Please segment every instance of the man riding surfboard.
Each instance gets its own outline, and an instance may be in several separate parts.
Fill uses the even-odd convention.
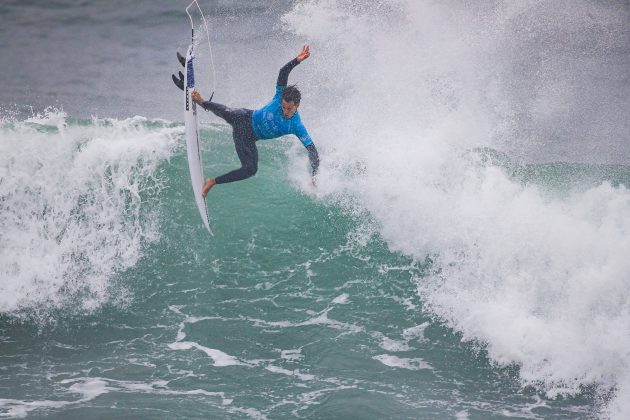
[[[203,186],[202,193],[204,197],[208,194],[209,190],[217,184],[221,184],[238,181],[251,177],[257,172],[258,162],[258,153],[256,141],[272,139],[289,134],[295,135],[307,149],[313,178],[317,172],[319,164],[319,158],[317,150],[310,136],[301,121],[298,109],[302,95],[295,85],[288,86],[288,76],[292,69],[310,56],[309,46],[305,45],[297,57],[289,62],[281,68],[278,76],[275,95],[269,103],[257,110],[252,110],[241,108],[231,108],[211,101],[205,101],[199,93],[195,91],[191,94],[192,99],[205,109],[212,112],[223,119],[233,127],[233,138],[237,154],[241,163],[241,167],[220,176],[206,180]]]

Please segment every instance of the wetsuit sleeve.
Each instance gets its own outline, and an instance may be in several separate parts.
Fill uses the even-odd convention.
[[[295,58],[283,66],[280,70],[278,77],[277,84],[277,86],[282,86],[286,87],[288,83],[288,77],[291,70],[299,64],[297,58]]]
[[[293,132],[293,134],[295,134],[305,147],[306,147],[312,143],[312,140],[306,129],[299,119],[298,120]]]
[[[298,119],[298,124],[296,125],[294,133],[306,148],[308,150],[312,171],[312,175],[316,174],[319,164],[319,157],[316,149],[311,138],[303,124]]]
[[[210,101],[206,101],[200,104],[200,105],[204,110],[209,111],[211,110],[212,106],[212,102]]]
[[[318,152],[314,144],[315,143],[310,142],[312,143],[305,147],[308,151],[308,154],[311,167],[312,171],[312,176],[315,176],[317,173],[320,161],[319,160]]]

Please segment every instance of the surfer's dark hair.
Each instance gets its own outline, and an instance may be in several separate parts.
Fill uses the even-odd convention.
[[[293,102],[297,105],[299,105],[301,98],[301,94],[296,85],[290,85],[285,88],[282,93],[282,99],[287,102]]]

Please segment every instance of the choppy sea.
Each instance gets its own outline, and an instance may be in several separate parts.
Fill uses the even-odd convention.
[[[0,416],[13,418],[412,419],[624,419],[630,417],[630,175],[627,114],[630,109],[630,8],[627,2],[553,1],[492,2],[366,1],[199,1],[208,21],[217,78],[212,80],[206,38],[199,26],[197,71],[203,93],[217,83],[216,101],[253,109],[271,98],[278,69],[309,42],[313,55],[290,75],[303,91],[300,113],[323,158],[316,188],[310,183],[306,153],[294,137],[259,143],[260,169],[253,179],[214,188],[207,199],[214,238],[203,228],[192,196],[185,149],[181,92],[172,85],[170,74],[179,70],[174,51],[184,51],[190,35],[184,2],[63,2],[7,1],[0,6],[0,110]],[[202,152],[206,176],[219,175],[238,166],[229,126],[206,112],[201,115]]]

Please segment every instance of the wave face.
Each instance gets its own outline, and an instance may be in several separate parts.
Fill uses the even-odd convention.
[[[608,410],[619,419],[630,414],[629,308],[630,264],[627,256],[630,251],[630,197],[627,168],[570,165],[522,166],[517,163],[485,164],[502,156],[477,149],[488,144],[539,160],[536,150],[575,147],[563,156],[580,160],[593,149],[584,143],[614,144],[613,137],[628,135],[627,123],[601,125],[585,104],[599,103],[611,110],[617,105],[599,99],[588,89],[578,94],[574,86],[597,76],[589,70],[594,62],[579,59],[581,53],[596,60],[621,47],[628,34],[621,24],[626,15],[590,2],[572,2],[570,7],[557,9],[554,3],[535,1],[504,5],[486,3],[464,8],[448,2],[443,4],[409,1],[368,3],[319,1],[301,4],[283,19],[292,31],[313,40],[315,50],[336,51],[321,71],[335,83],[330,92],[337,104],[324,132],[328,153],[320,195],[335,200],[341,197],[374,217],[389,248],[422,261],[429,257],[434,271],[417,279],[417,290],[427,310],[462,334],[462,340],[480,342],[492,360],[502,365],[518,365],[523,385],[533,385],[550,396],[577,394],[593,383],[615,393]],[[610,95],[621,78],[603,88]],[[589,158],[598,160],[607,152]]]
[[[111,299],[114,291],[117,299],[124,300],[124,290],[112,289],[112,279],[115,274],[133,266],[143,254],[145,245],[159,239],[159,193],[162,187],[163,177],[159,170],[161,162],[173,153],[175,134],[182,130],[164,125],[158,129],[148,127],[146,119],[138,117],[124,120],[71,120],[63,112],[51,110],[44,115],[17,122],[4,121],[0,127],[1,144],[0,185],[0,262],[0,275],[4,280],[1,285],[0,312],[36,316],[56,308],[66,310],[73,308],[80,312],[90,312]]]
[[[25,121],[5,121],[2,126],[2,249],[2,351],[6,361],[1,380],[17,391],[3,390],[0,412],[14,417],[43,412],[61,417],[86,409],[106,416],[112,397],[137,415],[150,417],[158,406],[167,412],[193,416],[202,411],[221,418],[243,415],[256,418],[360,413],[361,418],[519,415],[534,418],[540,415],[579,417],[625,413],[625,337],[619,334],[626,322],[624,216],[629,202],[630,167],[565,164],[520,165],[493,149],[476,149],[448,158],[465,166],[467,175],[432,184],[399,171],[399,180],[382,190],[368,159],[337,168],[326,160],[316,190],[304,176],[308,163],[299,142],[287,139],[260,145],[261,167],[255,179],[213,189],[207,201],[217,236],[210,238],[201,224],[190,191],[182,125],[136,118],[121,120],[77,120],[57,111]],[[228,127],[204,124],[202,131],[204,166],[208,175],[226,172],[237,165]],[[47,380],[41,377],[42,356],[46,360]],[[82,371],[85,360],[91,361],[89,374]],[[52,388],[60,399],[47,398]],[[185,399],[190,404],[172,410]]]

